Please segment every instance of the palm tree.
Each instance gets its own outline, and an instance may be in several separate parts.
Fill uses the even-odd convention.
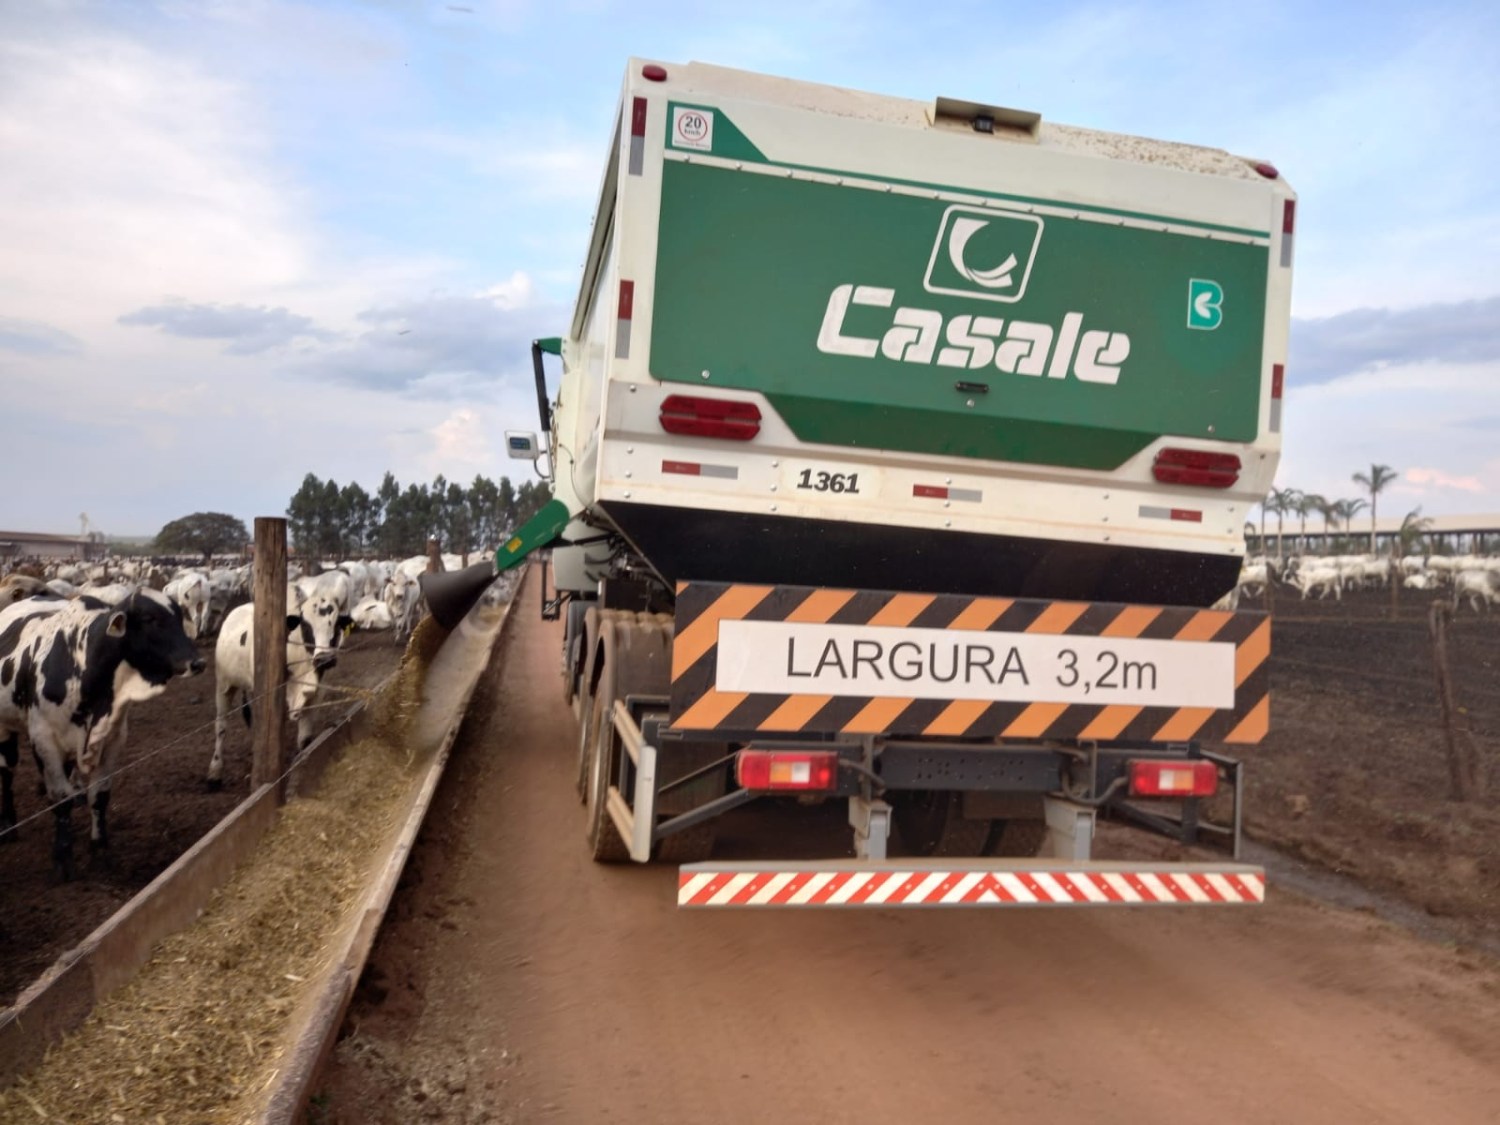
[[[1286,513],[1294,509],[1296,491],[1291,489],[1280,489],[1272,488],[1267,498],[1266,503],[1277,516],[1277,527],[1278,533],[1277,556],[1279,561],[1283,556],[1284,530],[1284,517]]]
[[[1352,518],[1367,505],[1363,499],[1341,499],[1332,503],[1331,510],[1335,519],[1343,521],[1346,535],[1352,536]]]
[[[1421,516],[1420,506],[1405,514],[1397,535],[1402,555],[1411,553],[1419,544],[1424,535],[1432,528],[1432,518]]]
[[[1308,516],[1314,513],[1321,513],[1326,505],[1326,499],[1318,494],[1299,492],[1297,504],[1295,510],[1300,520],[1300,535],[1303,545],[1303,550],[1306,551],[1306,524]]]
[[[1370,497],[1371,524],[1370,541],[1370,550],[1372,554],[1376,552],[1376,521],[1377,507],[1376,503],[1378,495],[1391,481],[1397,478],[1398,473],[1388,465],[1372,464],[1368,475],[1362,472],[1353,474],[1352,480],[1366,488]]]

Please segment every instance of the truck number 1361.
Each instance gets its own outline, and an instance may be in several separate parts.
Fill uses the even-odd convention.
[[[822,492],[845,493],[858,493],[858,473],[833,473],[803,469],[799,476],[797,488]]]

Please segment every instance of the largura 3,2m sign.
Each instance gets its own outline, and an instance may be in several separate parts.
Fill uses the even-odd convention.
[[[916,735],[970,738],[1258,742],[1268,730],[1270,621],[1264,614],[1149,606],[690,582],[679,584],[672,657],[671,724],[675,730],[741,738],[761,732]]]
[[[1231,644],[1062,635],[986,633],[977,631],[748,621],[721,622],[715,687],[719,692],[788,693],[839,696],[1106,704],[1127,703],[1141,706],[1227,708],[1234,704],[1235,646]]]

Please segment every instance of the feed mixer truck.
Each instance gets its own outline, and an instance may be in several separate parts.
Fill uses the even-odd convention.
[[[630,61],[574,314],[565,335],[532,345],[543,435],[508,433],[511,455],[541,460],[554,498],[496,554],[503,570],[543,547],[551,565],[542,614],[563,619],[562,694],[578,719],[577,777],[595,859],[681,862],[679,903],[694,906],[1260,902],[1264,873],[1236,862],[1145,863],[1093,858],[1095,819],[1102,810],[1238,851],[1241,762],[1229,755],[1267,732],[1269,618],[1215,607],[1237,585],[1247,520],[1278,466],[1296,196],[1271,164],[1210,149],[1052,124],[1036,113],[953,98],[905,100],[714,67]],[[714,863],[714,829],[726,811],[770,799],[810,817],[832,800],[846,806],[849,832],[835,857]],[[562,359],[556,398],[547,390],[548,353]]]

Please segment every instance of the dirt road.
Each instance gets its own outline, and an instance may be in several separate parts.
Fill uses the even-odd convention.
[[[801,913],[680,913],[675,907],[675,868],[599,868],[584,856],[582,814],[571,785],[574,726],[561,718],[555,629],[520,611],[491,676],[484,682],[394,914],[388,922],[311,1119],[318,1122],[479,1121],[755,1122],[1098,1121],[1494,1122],[1500,1110],[1500,970],[1480,956],[1422,943],[1368,916],[1325,908],[1273,889],[1264,908]]]

